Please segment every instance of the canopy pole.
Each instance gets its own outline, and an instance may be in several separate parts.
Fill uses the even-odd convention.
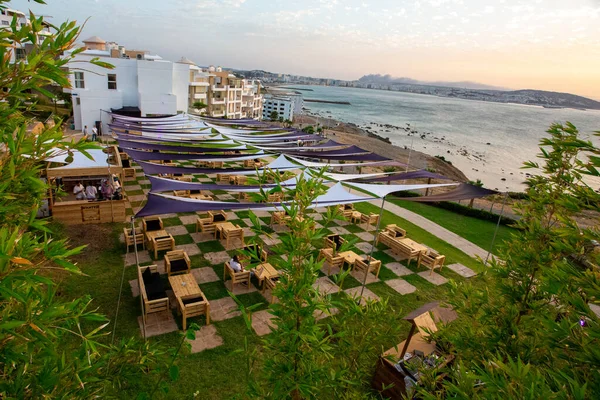
[[[369,270],[370,263],[371,263],[376,246],[377,236],[379,232],[385,203],[386,201],[386,196],[382,197],[382,202],[379,215],[376,229],[374,234],[371,252],[367,259],[367,266],[364,277],[360,294],[360,298],[362,298],[363,294],[365,288]]]
[[[508,192],[505,192],[505,194],[502,205],[500,213],[498,219],[496,227],[490,247],[488,253],[484,262],[484,265],[487,265],[488,259],[490,256],[494,246],[497,235],[499,228],[504,209],[508,196]]]

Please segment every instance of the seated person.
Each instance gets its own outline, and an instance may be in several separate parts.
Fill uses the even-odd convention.
[[[116,174],[115,176],[113,173],[113,186],[115,190],[121,188],[121,183],[120,185],[119,179]]]
[[[88,201],[89,200],[96,200],[96,199],[98,192],[96,188],[92,183],[93,182],[88,182],[87,186],[85,188],[85,195]]]
[[[73,194],[76,196],[76,200],[83,200],[86,198],[85,193],[85,189],[81,181],[78,181],[75,186],[73,190]]]
[[[237,272],[242,272],[244,271],[244,267],[241,264],[238,256],[236,255],[234,255],[232,259],[229,262],[229,264],[234,271]]]

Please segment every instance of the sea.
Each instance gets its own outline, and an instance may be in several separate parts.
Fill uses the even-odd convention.
[[[481,180],[485,187],[502,191],[521,191],[525,189],[524,180],[527,174],[536,172],[520,168],[526,160],[535,160],[539,151],[539,141],[547,135],[546,131],[552,123],[572,122],[581,131],[581,137],[590,140],[600,147],[600,137],[593,135],[593,131],[600,131],[600,111],[593,110],[559,109],[535,106],[477,101],[380,90],[323,86],[290,85],[289,88],[308,89],[313,91],[299,90],[306,99],[347,102],[351,105],[304,102],[308,113],[349,123],[353,123],[364,129],[390,139],[394,145],[410,148],[430,155],[443,157],[465,173],[470,180]],[[600,188],[600,180],[595,179],[588,182],[596,189]]]

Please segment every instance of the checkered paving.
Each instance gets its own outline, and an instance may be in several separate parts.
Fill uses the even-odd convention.
[[[239,251],[242,243],[236,242],[227,250],[225,241],[216,239],[214,235],[196,231],[196,222],[201,213],[168,213],[160,216],[167,232],[174,236],[177,249],[185,250],[191,260],[192,274],[211,304],[211,324],[213,320],[217,324],[205,326],[205,316],[193,317],[187,322],[197,322],[203,329],[197,333],[196,340],[190,341],[193,353],[220,346],[223,342],[219,332],[219,322],[241,317],[238,304],[230,297],[230,293],[245,304],[264,303],[263,309],[252,314],[252,327],[257,335],[261,336],[269,333],[273,327],[272,316],[266,308],[272,300],[270,291],[263,292],[257,280],[253,278],[249,286],[231,284],[230,280],[224,281],[223,264]],[[378,277],[371,273],[353,271],[342,280],[338,279],[340,268],[333,268],[329,271],[326,262],[314,286],[322,294],[338,295],[342,293],[358,298],[361,292],[362,282],[367,280],[360,301],[372,300],[376,301],[383,296],[395,295],[400,296],[423,293],[435,286],[445,284],[449,278],[458,279],[474,276],[475,272],[460,264],[455,264],[432,273],[424,267],[417,269],[417,262],[413,260],[410,264],[382,244],[373,247],[374,236],[373,227],[347,221],[335,221],[324,228],[330,232],[339,234],[352,243],[351,250],[360,255],[372,253],[375,259],[383,262]],[[134,165],[137,176],[125,179],[124,185],[129,198],[130,207],[126,215],[132,215],[144,206],[150,185],[139,167]],[[149,318],[146,327],[146,336],[160,335],[181,329],[181,318],[175,310]],[[269,254],[273,254],[273,247],[281,243],[281,235],[287,235],[287,227],[280,225],[270,226],[271,213],[258,210],[254,212],[262,226],[270,233],[254,239],[261,241]],[[160,273],[165,274],[163,258],[165,252],[159,252],[156,260],[153,253],[139,246],[137,260],[132,248],[127,255],[123,244],[123,258],[125,266],[157,264]],[[227,212],[227,219],[243,228],[246,241],[256,235],[247,211]],[[237,201],[237,195],[215,190],[213,196],[219,200]],[[192,182],[215,183],[215,179],[204,175],[193,176]],[[139,296],[139,283],[134,279],[129,282],[133,298]],[[326,210],[321,208],[310,216],[323,223],[322,213]],[[318,258],[319,250],[323,246],[315,243],[314,256]],[[329,314],[322,314],[318,318],[326,318]],[[275,258],[268,259],[276,266]],[[317,228],[323,227],[319,222]]]

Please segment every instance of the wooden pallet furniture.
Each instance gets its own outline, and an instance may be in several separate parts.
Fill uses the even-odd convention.
[[[173,250],[167,252],[164,257],[164,262],[165,270],[168,275],[169,276],[177,274],[188,273],[191,271],[191,262],[189,257],[185,251],[181,250]]]
[[[190,191],[188,190],[174,190],[173,192],[173,196],[180,197],[184,197],[189,198],[190,196]]]
[[[251,271],[242,271],[238,272],[234,271],[230,265],[229,261],[224,263],[224,268],[223,281],[225,282],[228,275],[232,281],[232,289],[234,284],[244,284],[249,287],[250,283],[250,277]]]
[[[341,235],[337,234],[330,234],[332,235],[328,235],[325,239],[325,243],[326,247],[331,248],[332,248],[339,251],[342,246],[347,242]]]
[[[183,275],[169,276],[169,282],[178,303],[178,311],[182,316],[182,324],[183,330],[186,330],[187,324],[187,319],[196,316],[205,315],[206,319],[206,324],[210,325],[210,304],[204,294],[199,287],[193,275],[189,274],[181,274]]]
[[[354,269],[364,274],[371,272],[375,274],[377,278],[382,264],[380,260],[373,259],[373,258],[367,261],[370,257],[367,256],[367,259],[359,259],[355,261],[354,265]]]
[[[339,212],[346,218],[351,218],[353,212],[355,211],[354,206],[353,204],[344,204],[338,206]]]
[[[243,247],[242,252],[238,256],[241,262],[245,262],[249,263],[256,262],[266,262],[268,255],[266,251],[262,249],[260,245],[256,244],[248,244]],[[245,253],[250,253],[251,255],[250,257]]]
[[[164,225],[162,220],[160,217],[156,216],[151,216],[153,217],[144,217],[142,220],[142,229],[143,233],[162,230],[164,229]]]
[[[210,220],[214,223],[224,222],[227,221],[227,213],[223,210],[219,210],[221,211],[208,211],[208,216],[212,219]]]
[[[419,256],[417,266],[417,270],[422,265],[430,269],[430,276],[435,269],[442,269],[444,265],[445,260],[445,256],[438,253],[433,250],[429,250],[428,252],[422,252]]]
[[[145,327],[147,316],[150,314],[169,310],[169,300],[156,265],[152,265],[148,266],[142,266],[138,267],[138,281],[141,304],[144,326]]]
[[[216,226],[217,225],[212,222],[212,217],[208,216],[206,217],[198,217],[196,221],[196,232],[197,234],[199,230],[204,234],[210,234],[214,237],[216,237]]]
[[[331,268],[342,268],[344,263],[344,258],[338,254],[334,255],[333,249],[330,248],[326,249],[321,249],[319,253],[319,260],[323,259],[326,261],[328,269],[328,275],[331,275]]]
[[[454,360],[454,356],[444,354],[437,348],[436,343],[429,340],[429,332],[436,332],[440,323],[446,324],[456,319],[457,315],[452,309],[442,306],[437,302],[425,304],[425,305],[407,315],[403,319],[409,322],[411,326],[407,339],[383,353],[377,363],[371,386],[385,398],[399,399],[407,397],[406,380],[407,374],[398,370],[404,370],[399,366],[409,352],[413,357],[419,354],[426,358],[434,354],[443,361],[434,368],[441,370]]]
[[[379,221],[379,214],[371,213],[369,214],[361,214],[360,221],[365,224],[366,227],[365,231],[370,231],[373,225],[377,225]],[[352,219],[352,215],[355,213],[351,213],[351,217]]]
[[[141,229],[136,229],[135,236],[131,228],[123,228],[124,238],[127,250],[127,254],[129,251],[129,247],[138,245],[142,245],[142,248],[145,249],[145,244],[144,235]]]
[[[265,289],[264,284],[267,280],[274,279],[279,277],[279,272],[269,263],[264,262],[256,266],[254,270],[255,275],[259,282],[259,286],[262,286],[263,294]]]
[[[230,249],[230,244],[234,239],[239,239],[243,247],[245,245],[244,240],[244,230],[240,227],[229,222],[217,223],[218,236],[219,236],[221,240],[226,240],[226,249]]]

